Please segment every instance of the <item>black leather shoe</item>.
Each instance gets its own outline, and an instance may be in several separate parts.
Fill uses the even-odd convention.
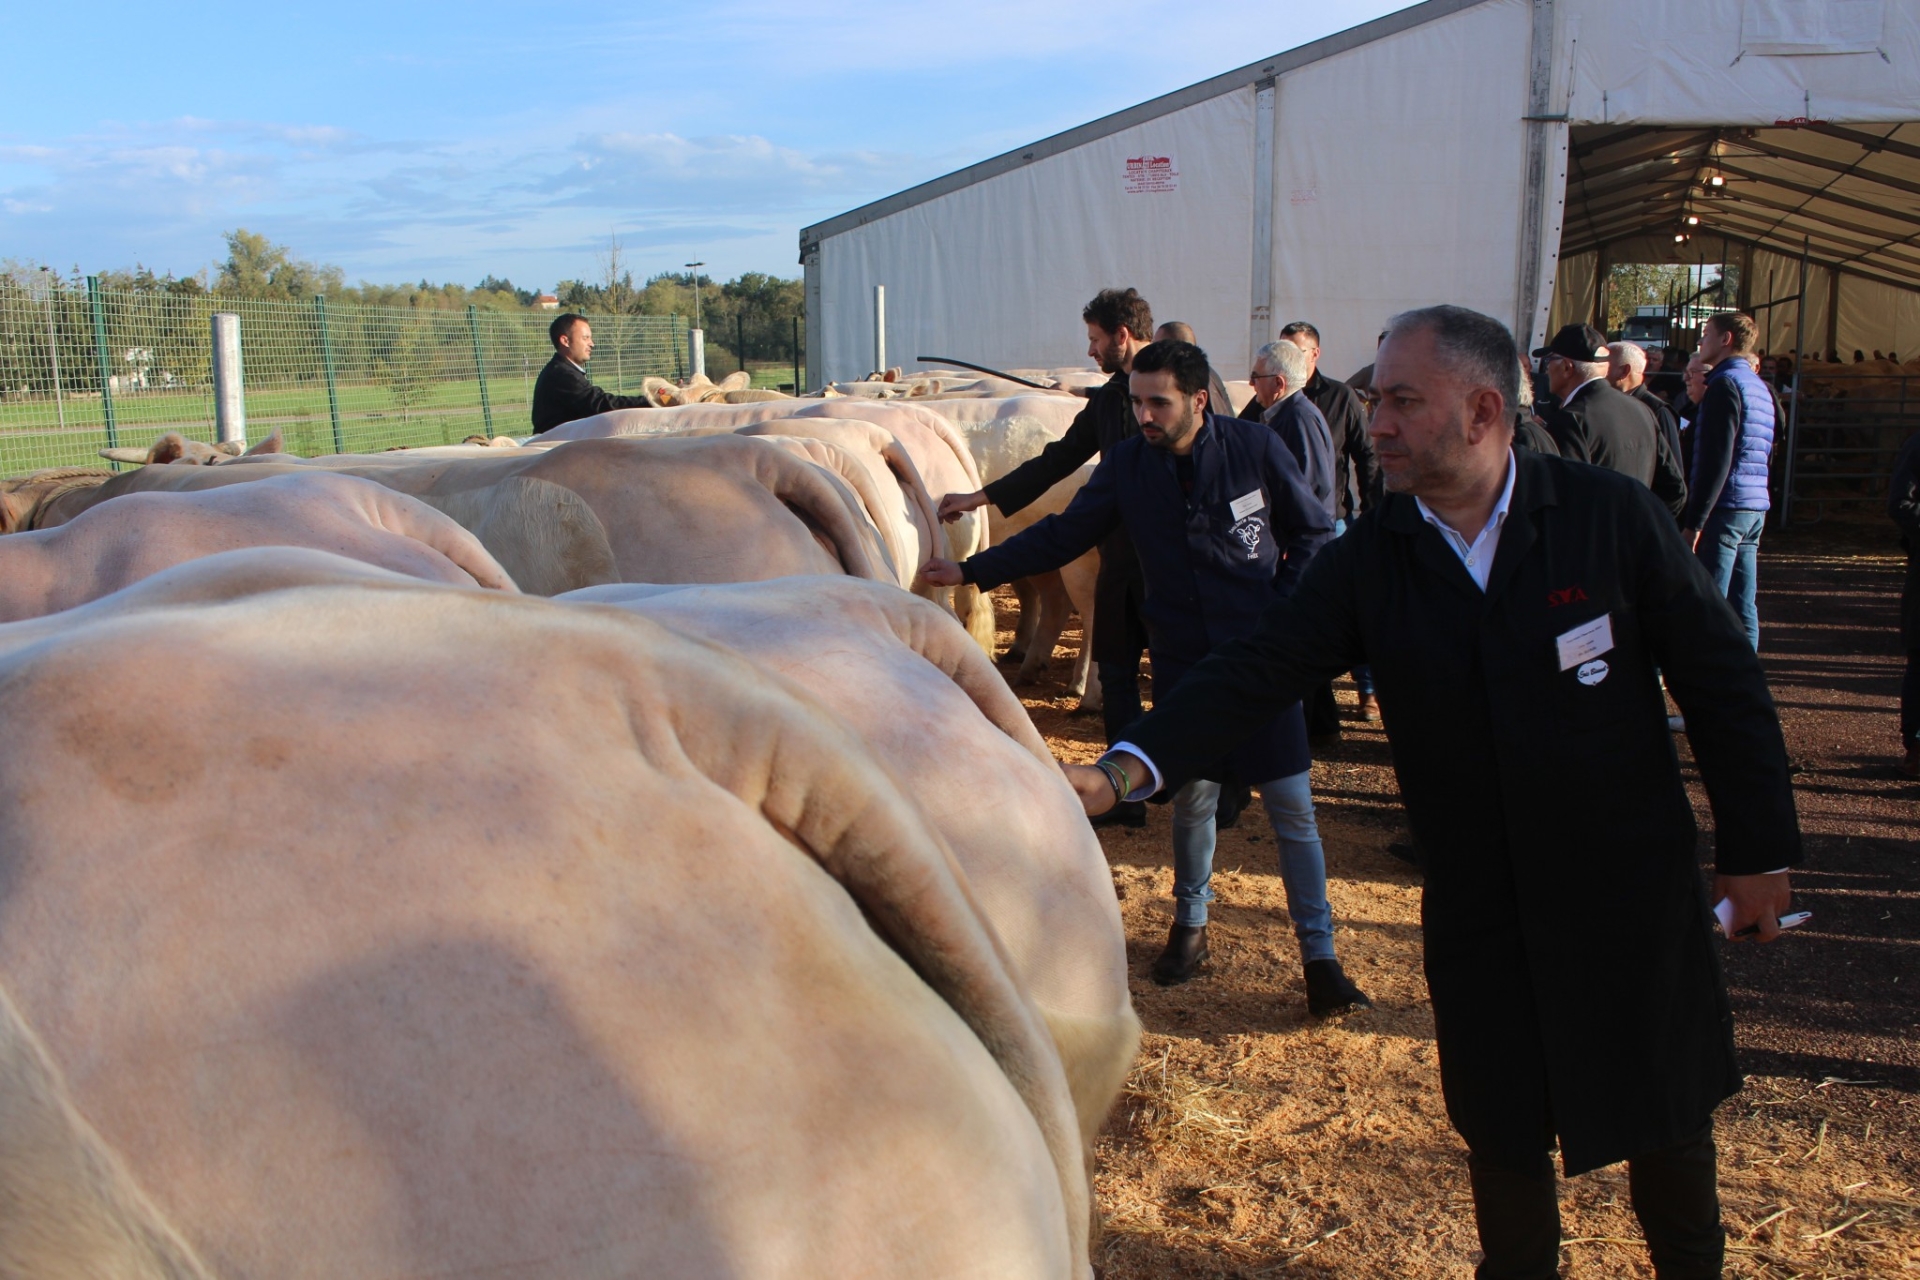
[[[1154,982],[1163,986],[1182,985],[1193,977],[1201,964],[1209,958],[1210,953],[1207,941],[1206,926],[1185,926],[1174,924],[1171,929],[1166,948],[1152,966],[1150,973]]]
[[[1116,826],[1133,829],[1143,829],[1147,823],[1144,801],[1121,801],[1106,812],[1089,820],[1092,827]]]
[[[1372,1002],[1345,974],[1337,960],[1326,959],[1307,962],[1305,969],[1309,1013],[1316,1017],[1329,1017],[1356,1009],[1372,1007]]]

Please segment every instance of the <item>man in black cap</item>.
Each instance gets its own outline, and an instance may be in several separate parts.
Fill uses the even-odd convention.
[[[1565,325],[1547,346],[1534,351],[1535,358],[1545,358],[1549,386],[1559,406],[1542,415],[1564,458],[1587,462],[1631,476],[1650,488],[1677,518],[1686,501],[1685,481],[1679,463],[1650,411],[1607,383],[1610,356],[1605,335],[1588,324]]]
[[[554,319],[548,331],[556,352],[535,380],[530,414],[536,435],[566,423],[620,408],[650,407],[646,397],[615,395],[593,385],[583,367],[590,358],[594,344],[591,327],[584,316],[569,312]]]

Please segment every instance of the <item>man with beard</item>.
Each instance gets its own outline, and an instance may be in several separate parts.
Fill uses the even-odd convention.
[[[975,584],[983,589],[1065,565],[1122,527],[1139,556],[1145,587],[1144,616],[1151,646],[1157,701],[1214,647],[1250,633],[1268,604],[1286,595],[1315,551],[1331,537],[1331,520],[1281,439],[1266,426],[1209,412],[1207,357],[1190,343],[1155,343],[1134,355],[1128,387],[1140,431],[1103,452],[1100,464],[1066,510],[959,564],[936,558],[922,568],[924,580],[937,585]],[[1309,1012],[1321,1017],[1370,1003],[1344,974],[1335,955],[1331,912],[1326,899],[1324,856],[1313,815],[1305,724],[1296,698],[1292,706],[1272,708],[1235,751],[1215,754],[1173,797],[1176,920],[1151,976],[1163,986],[1186,982],[1209,956],[1206,933],[1219,779],[1227,768],[1258,787],[1280,846],[1280,869],[1304,965]]]
[[[1447,1113],[1467,1145],[1486,1280],[1545,1280],[1558,1275],[1560,1228],[1552,1149],[1569,1176],[1626,1160],[1631,1197],[1660,1280],[1718,1278],[1723,1257],[1711,1113],[1741,1087],[1729,1008],[1696,859],[1696,824],[1668,731],[1656,668],[1687,717],[1694,758],[1716,821],[1715,887],[1729,934],[1776,938],[1801,846],[1780,726],[1760,665],[1732,610],[1650,490],[1620,474],[1511,448],[1518,351],[1500,322],[1463,308],[1439,305],[1394,317],[1373,374],[1381,398],[1370,426],[1389,496],[1313,561],[1290,596],[1271,605],[1253,635],[1218,647],[1096,766],[1065,767],[1088,812],[1183,783],[1313,685],[1365,655],[1372,660],[1402,796],[1424,860],[1423,939]]]
[[[1090,355],[1110,380],[1095,390],[1066,432],[1037,455],[975,493],[943,495],[938,508],[943,521],[991,502],[1004,515],[1011,515],[1031,504],[1097,454],[1102,455],[1137,431],[1129,397],[1128,373],[1136,353],[1145,347],[1154,328],[1150,305],[1133,288],[1101,290],[1082,310]],[[1109,745],[1142,712],[1138,666],[1148,638],[1141,613],[1144,592],[1138,560],[1125,527],[1117,524],[1098,544],[1101,555],[1090,644],[1102,690],[1104,727]],[[1144,805],[1117,806],[1114,813],[1124,826],[1145,827]]]

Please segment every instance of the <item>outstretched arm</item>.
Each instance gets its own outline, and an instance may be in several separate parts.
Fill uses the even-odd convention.
[[[1313,558],[1292,595],[1270,606],[1253,636],[1221,646],[1194,667],[1152,711],[1128,730],[1127,740],[1107,756],[1125,769],[1131,798],[1158,782],[1160,789],[1177,788],[1320,683],[1348,669],[1363,657],[1353,592],[1361,538],[1349,536],[1335,541]],[[1113,784],[1098,769],[1067,765],[1066,774],[1090,814],[1102,813],[1115,800]]]

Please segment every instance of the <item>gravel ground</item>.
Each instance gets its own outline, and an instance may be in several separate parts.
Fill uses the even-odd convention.
[[[1467,1276],[1477,1252],[1461,1144],[1445,1122],[1420,955],[1418,875],[1386,851],[1405,830],[1383,734],[1351,717],[1340,744],[1314,763],[1314,780],[1343,962],[1377,1007],[1328,1024],[1309,1020],[1269,832],[1255,812],[1220,839],[1209,967],[1191,984],[1165,991],[1145,978],[1171,920],[1168,811],[1152,805],[1146,831],[1102,831],[1128,933],[1136,1007],[1147,1029],[1137,1067],[1100,1143],[1096,1184],[1106,1227],[1095,1257],[1105,1278],[1323,1276],[1411,1279]],[[1883,525],[1820,526],[1766,538],[1761,567],[1762,648],[1792,756],[1807,858],[1795,886],[1811,923],[1775,946],[1727,946],[1726,962],[1748,1087],[1717,1115],[1731,1277],[1879,1277],[1920,1272],[1920,788],[1894,771],[1899,653],[1894,628],[1901,564]],[[1619,1167],[1562,1183],[1567,1275],[1651,1277]],[[1060,685],[1079,635],[1065,636],[1050,678],[1019,692],[1061,758],[1090,761],[1102,747],[1098,717],[1075,714]],[[1711,816],[1682,740],[1681,753],[1703,830],[1702,868],[1711,863]],[[999,598],[1006,643],[1013,615],[1010,594]]]

